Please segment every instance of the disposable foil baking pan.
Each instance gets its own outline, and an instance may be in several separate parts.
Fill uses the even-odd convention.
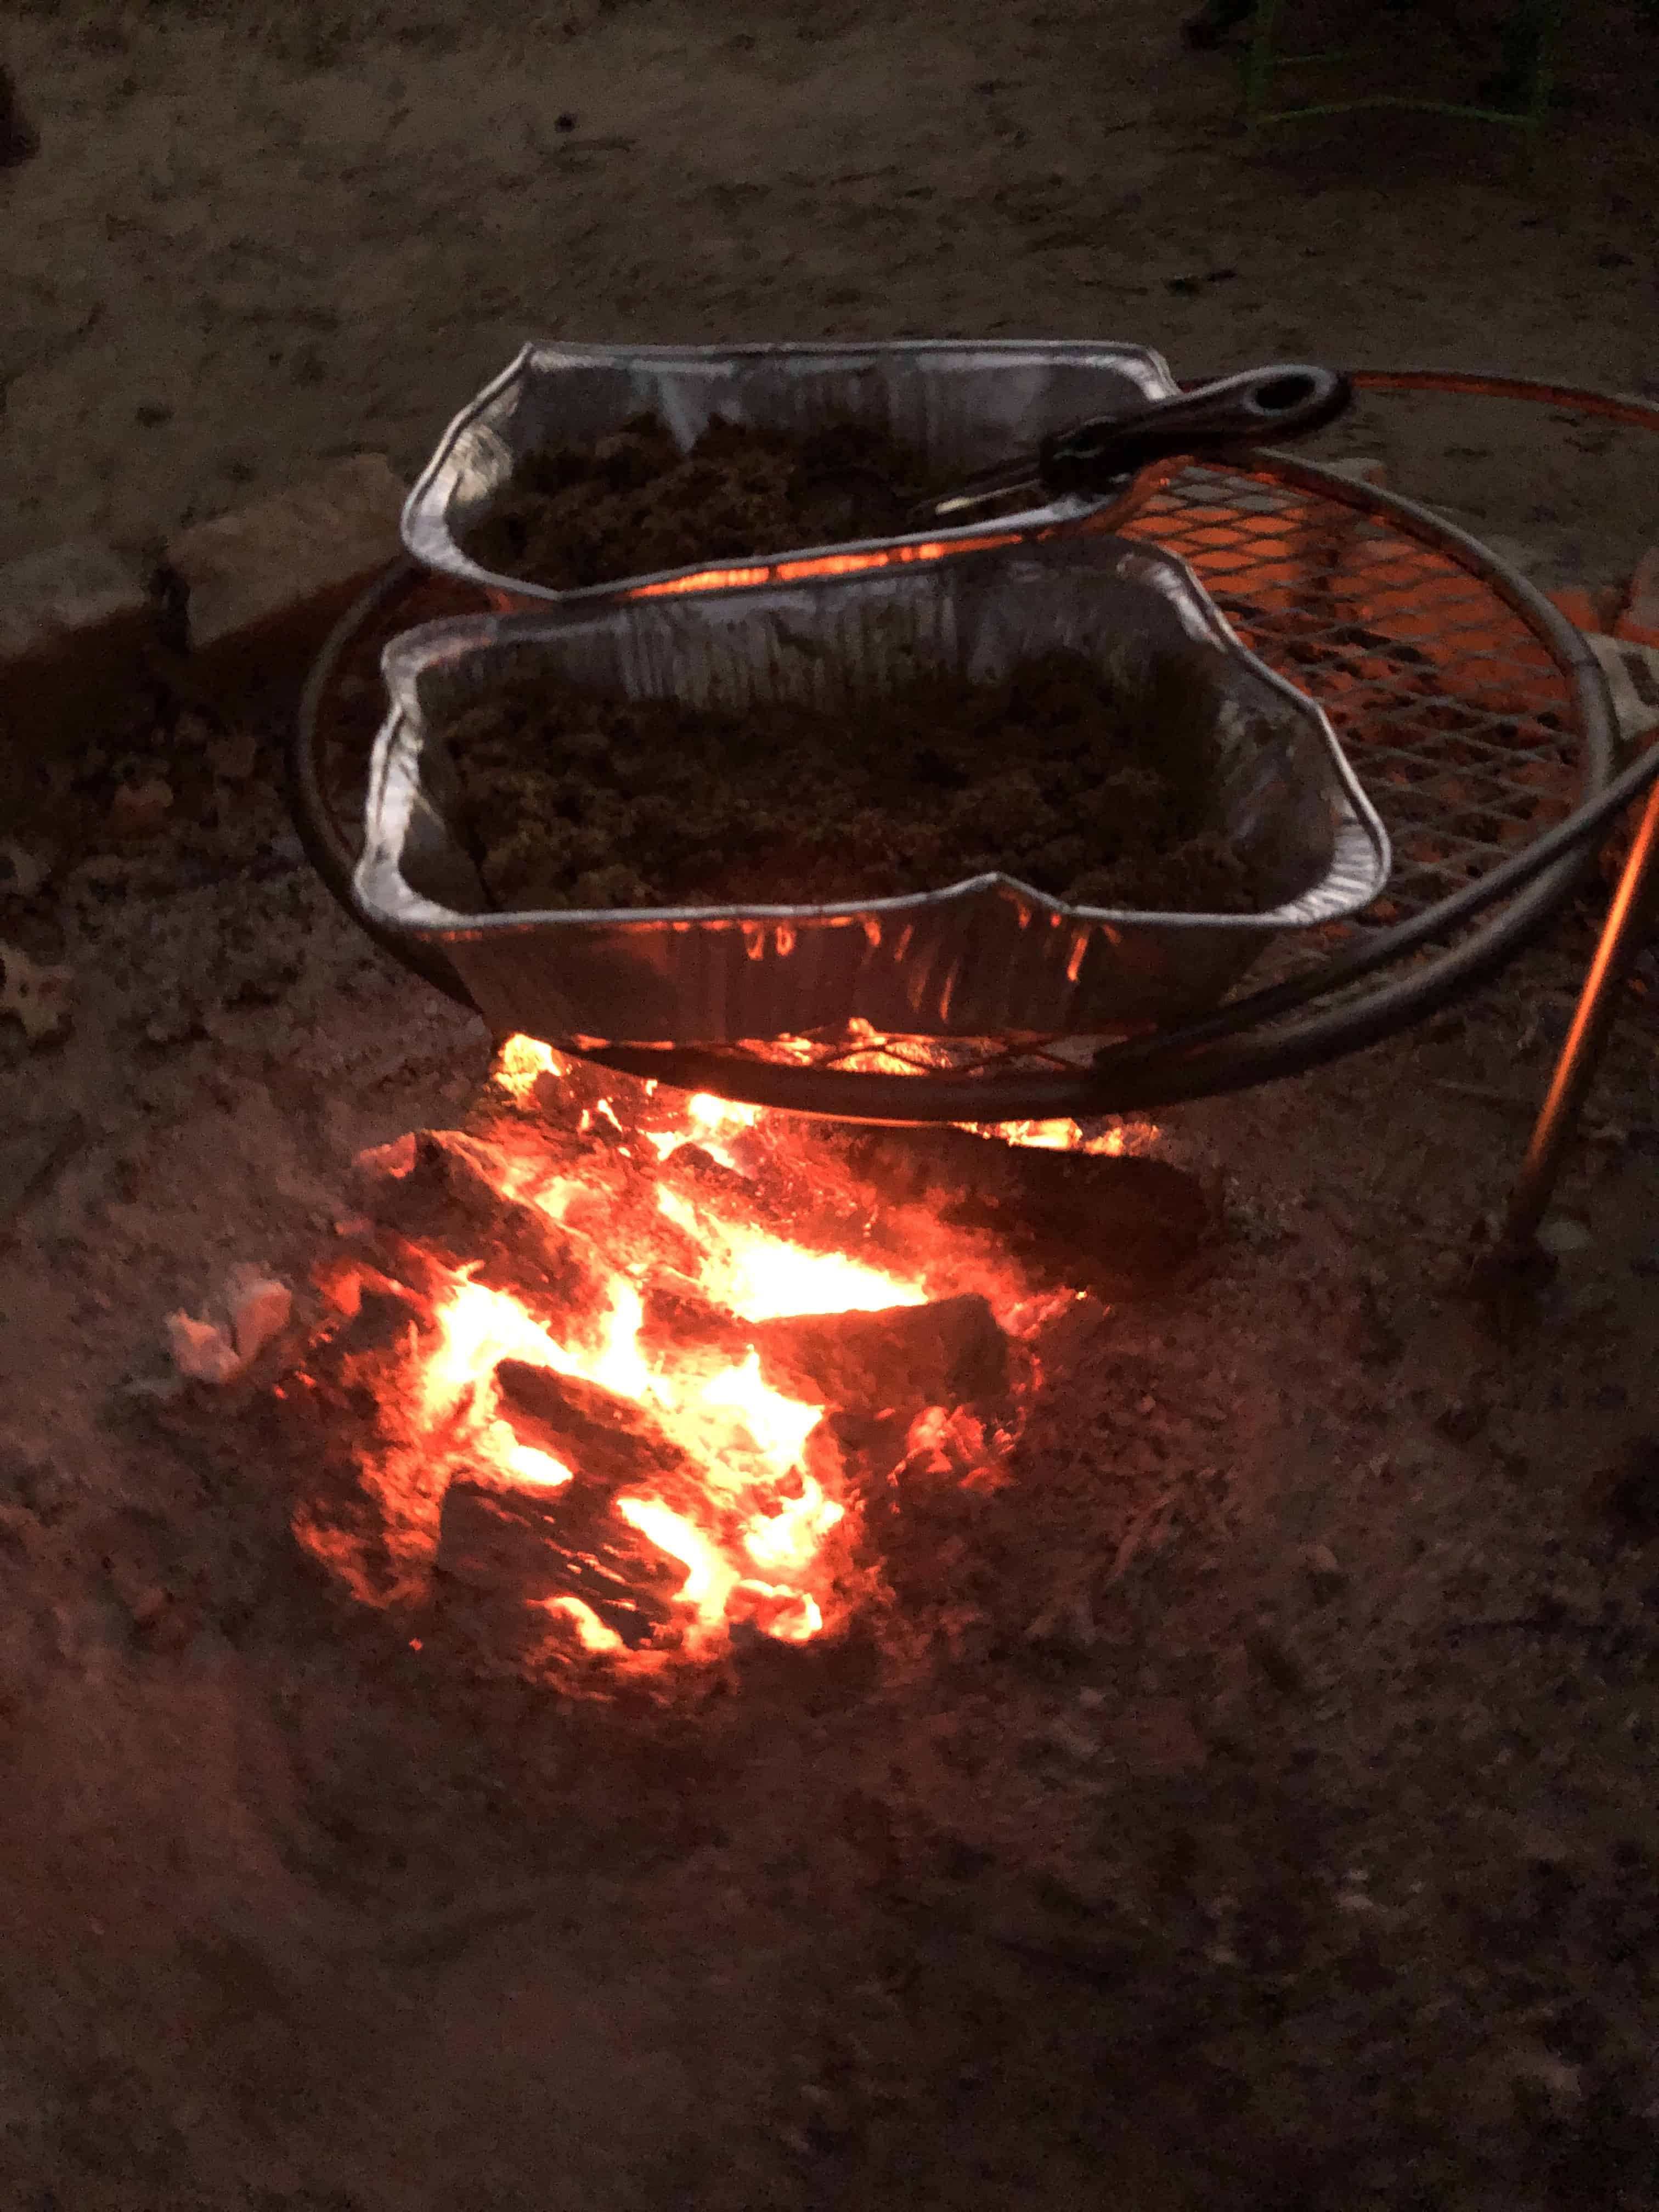
[[[1387,839],[1321,711],[1243,647],[1184,563],[1158,549],[1100,534],[797,584],[439,621],[397,638],[382,658],[391,706],[374,751],[356,896],[374,920],[441,951],[492,1028],[564,1043],[719,1043],[808,1036],[861,1020],[880,1033],[934,1037],[1105,1035],[1187,1017],[1220,998],[1274,936],[1352,915],[1378,894],[1389,868]],[[493,913],[457,825],[459,793],[440,725],[498,682],[534,673],[724,709],[781,696],[851,715],[923,672],[989,681],[1025,657],[1054,647],[1081,651],[1113,681],[1132,684],[1149,653],[1169,653],[1211,676],[1206,727],[1170,731],[1170,746],[1204,744],[1213,757],[1213,817],[1265,887],[1266,910],[1245,916],[1133,913],[1067,906],[999,872],[909,896],[835,905]]]
[[[1034,452],[1042,437],[1085,419],[1175,395],[1179,389],[1161,355],[1139,346],[1113,343],[913,341],[854,345],[777,343],[726,348],[531,343],[454,417],[404,505],[402,537],[409,552],[428,567],[483,586],[502,610],[607,599],[640,588],[722,586],[732,580],[731,563],[661,570],[565,592],[483,568],[462,550],[461,540],[507,485],[521,458],[544,447],[586,443],[648,410],[657,414],[685,452],[714,418],[798,434],[842,419],[877,428],[917,453],[928,477],[945,486]],[[956,528],[764,553],[749,582],[761,582],[781,564],[834,554],[850,559],[926,544],[961,544],[988,534],[1023,533],[1089,518],[1113,502],[1073,495],[996,520]]]

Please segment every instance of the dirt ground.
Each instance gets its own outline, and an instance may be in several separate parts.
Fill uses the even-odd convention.
[[[573,1710],[519,1684],[477,1681],[333,1599],[289,1542],[288,1471],[261,1407],[169,1394],[161,1319],[243,1258],[300,1279],[327,1243],[355,1150],[465,1113],[488,1057],[480,1029],[388,963],[332,908],[281,814],[275,730],[225,731],[157,698],[90,741],[29,843],[48,880],[0,891],[0,935],[76,976],[73,1029],[36,1048],[0,1024],[0,2195],[23,2212],[826,2212],[864,2205],[1507,2212],[1659,2203],[1658,1462],[1652,1278],[1659,1262],[1658,975],[1648,957],[1560,1195],[1561,1267],[1518,1334],[1495,1335],[1453,1287],[1473,1224],[1502,1198],[1590,939],[1587,909],[1481,997],[1415,1035],[1297,1083],[1169,1115],[1164,1145],[1226,1190],[1206,1279],[1167,1300],[1079,1309],[1006,1489],[955,1533],[957,1589],[837,1650],[752,1661],[684,1711]],[[557,7],[507,30],[483,9],[83,5],[21,11],[6,36],[44,150],[0,183],[0,558],[88,531],[132,546],[362,445],[413,467],[453,408],[529,334],[644,338],[1023,331],[1142,338],[1193,375],[1289,353],[1363,363],[1449,361],[1657,394],[1652,40],[1624,9],[1584,8],[1550,149],[1531,177],[1474,127],[1371,118],[1249,155],[1234,131],[1228,58],[1188,56],[1160,7],[633,0],[567,30]],[[1502,407],[1376,402],[1340,436],[1553,574],[1616,577],[1659,532],[1659,471],[1637,442]],[[156,836],[118,845],[106,819],[114,784],[161,771],[177,798]]]

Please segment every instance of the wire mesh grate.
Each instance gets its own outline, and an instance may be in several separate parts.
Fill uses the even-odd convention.
[[[1124,527],[1124,535],[1152,539],[1188,561],[1249,647],[1324,708],[1392,838],[1396,865],[1385,896],[1339,933],[1386,927],[1423,911],[1492,868],[1573,811],[1584,781],[1570,678],[1530,629],[1479,575],[1370,513],[1255,475],[1193,468],[1171,479]]]
[[[1190,467],[1167,478],[1119,532],[1155,542],[1186,561],[1249,648],[1323,707],[1391,837],[1395,866],[1384,896],[1361,916],[1280,940],[1251,973],[1249,987],[1312,970],[1340,947],[1429,911],[1568,816],[1584,792],[1586,771],[1571,675],[1483,576],[1448,554],[1405,534],[1382,513],[1291,485],[1272,471]],[[315,717],[319,769],[339,832],[354,851],[359,847],[368,750],[383,705],[379,655],[393,635],[419,623],[480,608],[481,594],[447,579],[414,573],[359,629],[335,666]],[[876,1036],[857,1025],[836,1036],[760,1041],[721,1048],[727,1058],[854,1074],[981,1075],[1075,1071],[1103,1040],[1028,1036],[977,1040]]]

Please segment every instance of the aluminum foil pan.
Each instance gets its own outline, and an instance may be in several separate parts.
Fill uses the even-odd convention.
[[[1389,867],[1387,838],[1320,710],[1243,648],[1183,562],[1158,549],[1100,534],[780,586],[436,622],[396,639],[382,658],[392,709],[375,741],[356,893],[371,918],[441,951],[496,1033],[520,1031],[554,1043],[720,1043],[808,1036],[861,1020],[879,1033],[934,1037],[1100,1035],[1187,1018],[1220,998],[1274,937],[1356,913],[1380,892]],[[781,696],[851,714],[924,672],[988,681],[1031,653],[1059,647],[1081,651],[1116,681],[1131,683],[1149,651],[1169,651],[1212,675],[1206,728],[1170,731],[1170,744],[1213,749],[1215,819],[1258,874],[1273,903],[1249,917],[1138,914],[1067,906],[1002,874],[985,874],[943,890],[842,905],[494,914],[458,831],[456,776],[436,726],[498,681],[532,672],[720,708]]]
[[[508,483],[520,458],[549,444],[580,443],[604,435],[647,409],[657,413],[685,451],[715,417],[793,433],[840,418],[882,429],[919,453],[928,474],[946,485],[1032,453],[1042,437],[1090,416],[1176,394],[1179,389],[1161,355],[1128,343],[914,341],[858,345],[770,344],[730,348],[531,343],[454,418],[407,500],[402,524],[405,548],[426,566],[485,587],[502,610],[605,600],[643,586],[727,585],[731,565],[654,572],[564,592],[483,568],[463,551],[459,541]],[[769,554],[744,580],[758,584],[782,561],[873,554],[921,544],[952,544],[1079,521],[1113,502],[1072,495],[985,524]]]

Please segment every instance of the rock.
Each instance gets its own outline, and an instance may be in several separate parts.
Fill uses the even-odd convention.
[[[1386,461],[1378,457],[1354,457],[1324,464],[1331,472],[1353,482],[1365,483],[1379,489],[1388,489],[1390,479]]]
[[[1511,2124],[1518,2118],[1536,2125],[1567,2122],[1581,2109],[1584,2095],[1582,2069],[1553,2054],[1542,2043],[1524,2036],[1500,2051],[1492,2051],[1478,2064],[1471,2086],[1475,2112],[1491,2125]]]
[[[204,675],[220,691],[276,684],[296,687],[333,619],[357,591],[400,553],[399,524],[405,489],[382,455],[364,454],[338,462],[325,474],[261,501],[175,534],[167,544],[164,572],[182,615],[185,644]]]
[[[1316,1543],[1308,1547],[1304,1555],[1304,1565],[1316,1602],[1323,1605],[1340,1595],[1347,1588],[1348,1577],[1328,1546]]]
[[[106,826],[110,836],[123,842],[144,840],[155,836],[164,827],[173,804],[173,790],[165,780],[155,776],[137,785],[121,785],[114,793]]]
[[[239,1358],[246,1364],[251,1364],[264,1347],[288,1326],[293,1309],[290,1288],[258,1267],[240,1262],[229,1271],[225,1296],[233,1338]]]
[[[9,1014],[21,1024],[31,1045],[43,1043],[68,1029],[74,976],[70,968],[40,966],[15,947],[0,941],[0,1015]]]
[[[1095,1737],[1066,1717],[1062,1716],[1050,1722],[1042,1732],[1042,1741],[1049,1747],[1079,1764],[1089,1764],[1099,1756],[1101,1745]]]
[[[29,900],[45,885],[49,872],[46,865],[12,840],[0,840],[0,896]]]
[[[1568,586],[1545,594],[1560,612],[1583,633],[1601,634],[1610,631],[1617,617],[1620,595],[1616,586]]]
[[[179,1371],[188,1378],[216,1386],[229,1384],[245,1373],[265,1346],[288,1326],[293,1303],[289,1289],[258,1267],[240,1262],[232,1268],[208,1316],[198,1318],[181,1310],[167,1316],[167,1328],[173,1357]]]
[[[191,1379],[217,1386],[230,1382],[242,1371],[244,1364],[229,1333],[216,1323],[179,1311],[168,1315],[166,1324],[171,1351],[179,1372]]]
[[[1081,1590],[1062,1589],[1028,1625],[1024,1633],[1028,1643],[1046,1647],[1061,1657],[1086,1658],[1095,1649],[1100,1638],[1087,1588]]]
[[[1543,1251],[1558,1257],[1588,1249],[1594,1240],[1587,1224],[1569,1216],[1555,1216],[1545,1221],[1537,1232],[1535,1242]]]
[[[155,1628],[167,1609],[170,1601],[166,1591],[159,1584],[150,1584],[136,1593],[129,1601],[128,1611],[135,1628],[141,1632]]]

